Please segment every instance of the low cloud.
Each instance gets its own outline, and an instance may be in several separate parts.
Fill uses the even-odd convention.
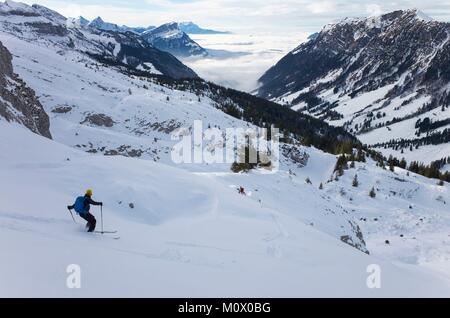
[[[336,8],[337,3],[329,1],[317,1],[309,4],[305,7],[312,13],[315,14],[328,13],[333,12]]]
[[[218,58],[184,59],[183,62],[192,68],[204,79],[229,87],[248,92],[255,90],[258,85],[257,81],[266,71],[280,60],[283,56],[296,47],[307,38],[307,33],[299,33],[289,34],[243,34],[221,35],[208,35],[198,36],[194,38],[199,44],[206,48],[231,52],[245,52],[245,55],[237,54],[233,55],[229,58]]]

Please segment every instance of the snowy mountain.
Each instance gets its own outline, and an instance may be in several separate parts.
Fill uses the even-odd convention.
[[[192,22],[180,22],[179,25],[180,30],[181,30],[187,34],[230,34],[230,32],[226,31],[218,31],[209,29],[205,29]]]
[[[163,51],[165,51],[179,57],[202,56],[208,55],[207,51],[190,38],[186,33],[182,31],[177,23],[173,22],[174,23],[168,23],[151,30],[147,31],[142,34],[142,38],[151,45]]]
[[[113,23],[105,22],[100,16],[90,22],[81,17],[74,19],[69,19],[69,25],[80,28],[85,28],[118,33],[127,33],[131,32],[140,36],[143,40],[153,47],[165,52],[170,53],[178,57],[204,56],[208,55],[208,52],[198,44],[190,38],[184,30],[185,28],[192,30],[194,24],[188,24],[168,23],[158,27],[149,26],[149,27],[136,27],[120,26]],[[216,33],[208,33],[211,34],[218,34]],[[214,32],[216,31],[204,30]]]
[[[134,32],[138,34],[141,34],[145,32],[156,28],[155,26],[141,27],[134,27],[122,26],[122,29],[126,31],[129,31]]]
[[[449,187],[436,185],[436,181],[396,168],[393,172],[381,168],[369,157],[345,168],[341,176],[336,172],[337,154],[343,148],[360,148],[359,142],[346,131],[272,102],[195,78],[178,79],[134,66],[129,56],[140,56],[129,45],[140,43],[133,35],[65,27],[55,15],[50,18],[33,8],[12,3],[7,14],[0,14],[0,40],[12,55],[1,49],[0,62],[5,78],[21,78],[34,92],[49,118],[52,140],[31,132],[39,132],[22,120],[6,122],[0,115],[0,180],[9,180],[0,184],[0,242],[9,242],[2,250],[7,261],[0,262],[0,296],[79,297],[293,297],[330,296],[349,297],[450,296],[449,243],[450,219],[448,213]],[[230,164],[179,164],[172,159],[171,152],[179,141],[172,135],[175,131],[187,136],[195,132],[195,120],[202,120],[202,129],[253,128],[274,125],[286,136],[281,139],[278,173],[264,166],[245,173],[231,173]],[[87,188],[94,188],[94,198],[103,201],[104,229],[119,231],[120,240],[111,235],[87,234],[81,219],[76,217],[76,225],[65,207]],[[82,272],[82,289],[67,289],[65,272],[70,264],[80,265]],[[189,149],[211,155],[223,146],[217,139],[190,143]],[[382,289],[368,289],[368,270],[373,264],[382,268]],[[0,97],[6,100],[12,92],[0,89]],[[19,110],[24,99],[10,101]],[[237,194],[236,188],[245,187],[246,195]],[[31,116],[32,123],[40,123],[39,117]],[[92,212],[100,219],[98,211],[93,207]],[[22,264],[34,264],[25,270]]]
[[[408,161],[417,160],[428,163],[446,156],[450,153],[450,68],[450,24],[434,21],[417,10],[391,12],[377,17],[347,19],[325,26],[321,32],[291,52],[261,77],[258,96],[282,102],[296,110],[311,114],[334,125],[344,127],[366,143],[388,155],[393,154],[399,158],[405,157]]]
[[[197,78],[196,74],[172,55],[154,48],[149,45],[138,36],[129,32],[125,33],[102,31],[95,28],[80,28],[75,26],[63,16],[51,10],[41,6],[29,6],[9,1],[0,4],[0,31],[2,36],[16,37],[28,42],[37,41],[40,47],[46,47],[55,51],[60,55],[81,60],[92,58],[103,61],[108,59],[109,63],[128,65],[138,70],[154,74],[162,74],[177,78]]]
[[[114,23],[106,22],[100,17],[98,17],[91,22],[82,17],[72,18],[73,23],[83,27],[86,26],[95,28],[106,31],[122,32],[126,32],[130,31],[139,34],[156,29],[156,26],[142,27],[129,27],[124,25],[120,26]],[[177,23],[173,22],[162,25],[163,28],[172,27],[180,29],[178,32],[183,32],[187,34],[228,34],[231,32],[226,32],[207,29],[202,28],[192,22],[183,22]]]
[[[138,34],[140,34],[144,32],[155,28],[154,26],[144,27],[129,27],[124,25],[120,26],[114,23],[106,22],[100,17],[98,17],[92,21],[90,21],[81,16],[77,18],[68,18],[68,22],[71,26],[81,28],[94,28],[105,31],[120,32],[124,33],[127,32],[132,32]]]

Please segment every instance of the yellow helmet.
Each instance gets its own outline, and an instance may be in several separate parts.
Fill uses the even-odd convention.
[[[91,197],[93,193],[92,189],[88,189],[87,191],[86,189],[86,195],[90,197],[90,195]]]

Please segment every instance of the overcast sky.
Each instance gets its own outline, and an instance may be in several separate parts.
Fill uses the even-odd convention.
[[[49,7],[67,16],[77,16],[82,15],[89,19],[101,16],[108,21],[131,26],[140,26],[157,25],[172,21],[193,21],[204,26],[219,29],[238,31],[253,31],[273,32],[300,30],[307,32],[313,32],[319,29],[324,25],[331,21],[349,16],[366,16],[400,9],[417,8],[435,19],[450,22],[450,0],[401,0],[387,1],[339,0],[199,0],[37,0],[21,0],[27,4],[37,3]]]

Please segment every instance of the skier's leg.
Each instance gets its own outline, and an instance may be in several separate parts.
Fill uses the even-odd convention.
[[[87,230],[90,226],[90,221],[88,215],[90,213],[87,213],[83,214],[79,214],[80,217],[87,221],[86,228]]]
[[[96,226],[96,220],[94,216],[88,212],[86,215],[88,220],[88,226],[89,224],[88,232],[93,232],[95,230]]]

